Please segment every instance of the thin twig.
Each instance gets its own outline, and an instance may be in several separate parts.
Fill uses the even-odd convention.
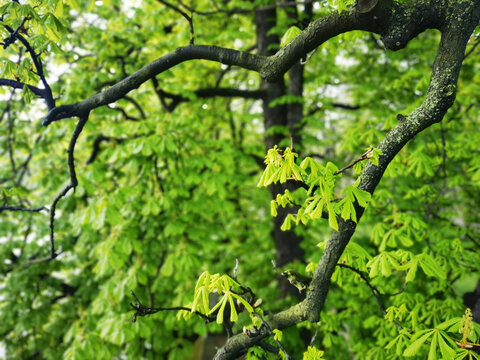
[[[136,304],[130,303],[131,307],[136,310],[135,314],[133,315],[132,322],[136,322],[137,316],[145,316],[153,314],[162,311],[180,311],[182,310],[191,312],[192,309],[185,307],[169,307],[165,308],[159,307],[148,307],[143,305],[132,290],[130,292],[133,297],[134,297]],[[195,314],[202,317],[207,321],[214,321],[214,319],[210,317],[197,311],[194,311]]]
[[[477,48],[479,44],[480,46],[480,39],[478,40],[477,40],[470,50],[466,53],[463,59],[464,60],[473,53],[476,48]]]
[[[237,7],[229,10],[225,9],[222,9],[215,5],[216,11],[199,11],[192,7],[187,5],[180,0],[178,1],[182,6],[193,14],[204,16],[214,15],[221,14],[231,15],[236,14],[248,14],[257,11],[261,12],[262,11],[266,11],[277,8],[288,7],[295,5],[303,5],[311,3],[311,1],[294,1],[282,3],[278,3],[278,4],[255,8],[249,9],[243,9]]]
[[[336,265],[340,267],[346,268],[357,273],[365,282],[370,289],[376,301],[379,308],[383,314],[387,313],[385,308],[382,303],[380,299],[380,296],[393,296],[397,295],[401,293],[405,290],[406,284],[405,284],[403,289],[397,293],[393,294],[384,294],[380,293],[378,289],[370,283],[370,282],[365,274],[361,271],[360,270],[348,265],[339,263]],[[404,328],[400,325],[400,324],[395,321],[393,321],[393,323],[397,328],[402,329]]]
[[[334,171],[334,175],[337,175],[352,167],[359,162],[363,161],[368,158],[369,158],[370,153],[373,151],[373,147],[372,147],[359,158],[355,160],[351,163],[343,168],[335,172]]]
[[[267,330],[270,335],[274,335],[273,330],[272,330],[270,326],[263,318],[259,313],[255,312],[253,313],[261,322],[262,326],[264,326]],[[291,357],[278,339],[275,339],[275,335],[274,337],[274,341],[275,340],[278,346],[283,352],[285,355],[285,359],[288,360],[295,360],[292,356]]]
[[[22,169],[19,173],[17,181],[17,185],[21,185],[24,176],[28,168],[28,166],[33,156],[33,152],[35,148],[35,147],[40,141],[45,131],[38,135],[35,140],[31,150],[29,154],[23,163],[18,169]]]
[[[316,328],[315,332],[310,341],[309,346],[313,346],[315,342],[318,335],[319,329],[319,328],[317,325]]]
[[[43,210],[48,210],[45,206],[34,208],[30,208],[11,206],[0,206],[0,213],[4,211],[10,211],[29,212],[39,212]]]
[[[190,43],[192,46],[194,43],[194,37],[195,37],[194,33],[193,20],[193,16],[189,16],[189,15],[179,8],[171,4],[164,0],[156,0],[168,7],[182,15],[187,21],[189,24],[190,32],[191,36]]]

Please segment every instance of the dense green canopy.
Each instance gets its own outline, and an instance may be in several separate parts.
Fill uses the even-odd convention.
[[[480,3],[476,0],[190,0],[100,1],[18,0],[0,2],[0,36],[2,40],[0,78],[0,357],[20,359],[206,359],[235,359],[246,353],[248,359],[456,359],[480,359],[480,112],[479,108],[480,38]]]

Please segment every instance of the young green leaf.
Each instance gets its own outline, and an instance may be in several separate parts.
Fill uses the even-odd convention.
[[[289,43],[291,41],[296,37],[302,32],[299,28],[295,26],[291,26],[285,33],[282,37],[280,46],[282,47]]]

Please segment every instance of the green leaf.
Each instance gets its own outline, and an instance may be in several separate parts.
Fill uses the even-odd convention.
[[[282,331],[277,329],[273,329],[274,339],[274,340],[278,341],[282,341],[282,337],[283,335]]]
[[[456,346],[448,336],[448,335],[443,332],[443,331],[440,331],[439,341],[439,345],[443,360],[444,359],[453,359],[455,356],[456,350]]]
[[[354,194],[360,206],[366,208],[371,198],[371,194],[369,192],[353,187],[352,188],[353,194]]]
[[[282,37],[280,46],[282,47],[289,43],[291,41],[296,37],[302,32],[299,28],[295,26],[291,26],[285,33]]]
[[[427,341],[434,332],[434,330],[424,330],[414,334],[414,336],[412,337],[410,345],[406,348],[403,354],[403,355],[408,357],[416,355],[419,351],[421,346]]]
[[[407,275],[405,281],[407,282],[411,282],[415,279],[416,273],[418,267],[419,261],[420,263],[419,259],[413,259],[408,265],[408,270]]]
[[[420,265],[425,274],[432,277],[436,277],[441,279],[445,279],[446,278],[446,274],[445,272],[436,262],[430,255],[426,254],[421,254],[416,257],[421,260],[420,261]]]
[[[331,202],[327,202],[327,206],[329,218],[329,223],[330,227],[336,231],[339,231],[338,224],[336,217],[336,214],[334,210]]]

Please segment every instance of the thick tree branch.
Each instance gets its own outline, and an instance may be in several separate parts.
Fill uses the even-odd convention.
[[[174,51],[156,60],[102,92],[94,95],[87,99],[73,104],[60,106],[51,110],[41,123],[46,126],[55,121],[75,116],[116,101],[151,78],[185,61],[196,59],[215,61],[227,65],[233,65],[257,72],[265,79],[272,82],[280,77],[307,53],[313,50],[329,39],[347,31],[358,30],[363,30],[381,34],[382,40],[387,48],[396,50],[404,47],[414,37],[428,28],[440,28],[441,24],[440,17],[430,5],[428,0],[419,0],[415,3],[399,4],[391,0],[378,1],[377,6],[367,13],[360,13],[355,7],[340,13],[334,12],[311,23],[303,32],[273,55],[269,57],[215,46],[193,45],[178,48]]]
[[[442,36],[434,64],[429,88],[425,99],[421,106],[414,111],[387,134],[386,138],[379,144],[379,149],[384,155],[380,157],[378,166],[368,163],[362,172],[361,177],[360,189],[373,193],[389,163],[408,141],[425,129],[435,123],[441,121],[446,112],[453,103],[455,98],[457,81],[467,42],[480,17],[480,4],[471,5],[470,8],[458,5],[455,1],[451,1],[442,23]],[[307,295],[308,320],[312,322],[318,321],[320,312],[327,295],[330,279],[339,258],[358,225],[352,221],[345,222],[339,217],[339,231],[333,233],[313,277],[311,288]],[[357,220],[361,219],[364,209],[357,205]]]
[[[442,120],[446,112],[454,102],[458,77],[460,69],[464,56],[466,45],[473,30],[477,25],[480,18],[480,3],[461,3],[453,0],[448,2],[446,9],[441,18],[437,17],[437,25],[441,28],[442,36],[434,64],[429,88],[424,102],[404,120],[388,133],[378,148],[384,155],[380,157],[378,166],[368,163],[362,172],[359,188],[372,194],[380,181],[386,168],[391,161],[409,140],[428,127]],[[329,241],[313,276],[311,284],[305,300],[289,309],[274,315],[268,320],[271,328],[281,329],[307,320],[311,322],[318,322],[321,310],[325,302],[329,288],[330,280],[339,259],[355,230],[357,225],[352,221],[345,222],[339,215],[337,219],[339,224],[339,231],[334,231]],[[260,333],[256,341],[241,334],[234,336],[228,340],[226,345],[217,352],[215,359],[234,359],[268,334]],[[395,47],[402,48],[400,39],[410,39],[415,32],[411,28],[416,28],[419,24],[411,24],[401,35]],[[365,210],[356,203],[357,218],[359,221]]]

